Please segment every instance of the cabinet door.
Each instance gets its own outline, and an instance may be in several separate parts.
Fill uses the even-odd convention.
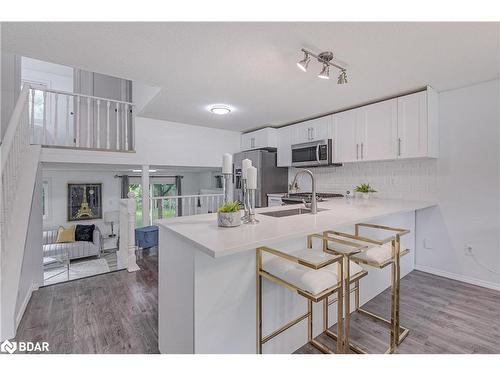
[[[398,112],[397,141],[397,155],[401,158],[425,157],[427,153],[428,134],[427,121],[427,96],[425,91],[398,98]]]
[[[359,145],[357,142],[358,110],[356,109],[334,114],[333,118],[335,131],[334,148],[334,158],[336,162],[348,162],[357,161],[359,158]]]
[[[358,132],[357,136],[360,149],[359,152],[359,158],[364,161],[373,160],[384,160],[396,158],[397,129],[397,99],[393,99],[377,103],[360,108],[359,124],[357,128]]]
[[[310,134],[311,140],[321,140],[331,138],[330,130],[331,126],[332,116],[326,116],[320,118],[309,121]]]
[[[278,133],[277,150],[277,167],[291,167],[291,127],[283,127],[278,129],[277,128]]]
[[[310,121],[304,121],[306,122],[299,123],[294,125],[290,127],[291,131],[291,136],[292,144],[303,143],[311,141],[311,126]]]
[[[248,133],[246,134],[242,134],[241,139],[241,149],[242,151],[249,150],[252,148],[251,145],[252,141],[250,140],[253,138],[253,134],[252,133]]]

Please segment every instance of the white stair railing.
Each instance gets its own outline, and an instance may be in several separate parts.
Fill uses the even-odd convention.
[[[7,128],[1,147],[1,184],[0,188],[1,192],[1,219],[0,228],[3,240],[9,233],[9,225],[13,216],[13,209],[17,188],[18,179],[21,171],[23,160],[30,144],[29,135],[29,121],[28,106],[29,88],[23,88],[18,99]]]
[[[133,151],[135,146],[135,112],[133,103],[99,97],[56,90],[34,85],[28,85],[30,89],[29,102],[29,119],[31,131],[31,143],[49,147],[74,148],[92,150],[121,151]]]
[[[152,197],[151,200],[151,207],[153,220],[161,219],[178,216],[187,216],[217,212],[218,208],[223,204],[223,194],[195,194],[193,195],[182,195],[174,196]]]

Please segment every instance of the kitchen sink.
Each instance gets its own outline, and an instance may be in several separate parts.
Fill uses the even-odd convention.
[[[296,215],[306,214],[310,214],[312,210],[305,208],[292,208],[294,209],[289,209],[276,211],[264,212],[258,214],[263,215],[274,217],[284,217]],[[318,208],[317,211],[319,212],[327,210],[328,209],[324,209]]]

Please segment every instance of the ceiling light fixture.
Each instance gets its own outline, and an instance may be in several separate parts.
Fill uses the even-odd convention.
[[[209,110],[210,112],[218,115],[225,115],[230,113],[231,112],[231,108],[227,105],[223,104],[217,104],[209,106]]]
[[[297,63],[298,68],[305,72],[307,68],[310,61],[310,56],[314,56],[321,65],[322,63],[322,71],[318,74],[318,78],[325,79],[330,79],[329,71],[330,67],[338,68],[341,72],[338,78],[337,84],[345,84],[348,82],[347,79],[346,67],[337,62],[333,62],[334,57],[332,52],[328,51],[322,52],[316,55],[310,51],[303,49],[300,50],[304,53],[304,59]]]
[[[136,173],[140,173],[143,171],[140,169],[133,169],[132,172]],[[152,173],[157,172],[157,170],[155,169],[149,169],[149,172]]]
[[[325,64],[324,63],[323,68],[319,74],[318,73],[318,78],[325,79],[329,79],[329,65]]]
[[[339,76],[338,75],[338,79],[337,83],[340,84],[344,84],[348,83],[347,76],[347,74],[345,70],[342,70]]]
[[[297,64],[298,68],[305,72],[307,72],[307,68],[310,61],[310,58],[308,53],[306,52],[304,52],[304,59],[298,62]]]

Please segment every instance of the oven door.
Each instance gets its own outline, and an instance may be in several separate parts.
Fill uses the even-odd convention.
[[[300,167],[311,166],[316,166],[329,165],[331,162],[331,140],[323,140],[319,141],[298,144],[292,145],[292,166]]]

